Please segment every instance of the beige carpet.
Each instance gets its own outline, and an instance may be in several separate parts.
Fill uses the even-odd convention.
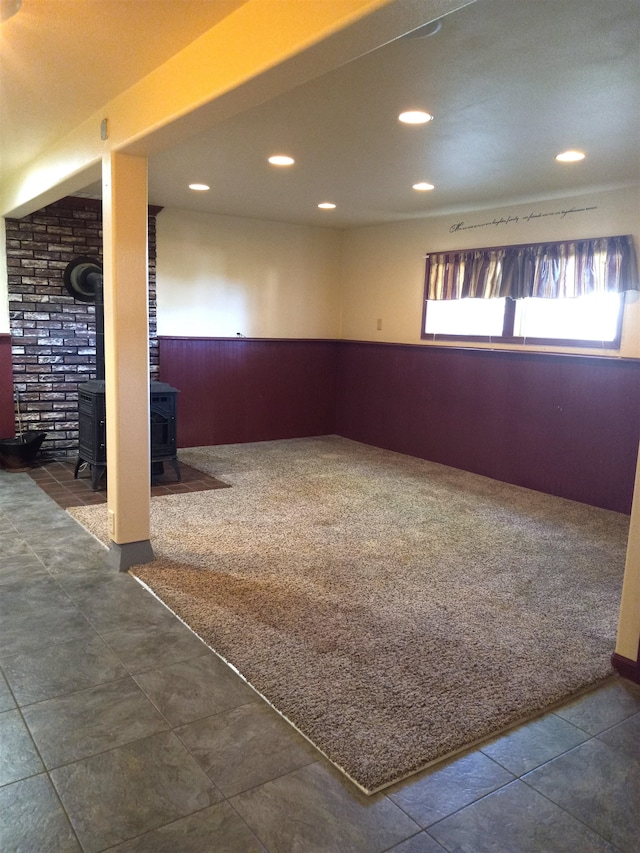
[[[131,571],[364,790],[372,792],[438,759],[531,716],[610,674],[628,531],[628,517],[338,438],[317,438],[182,450],[180,459],[232,485],[229,489],[152,499],[152,538],[157,561]],[[103,541],[107,540],[105,506],[73,508],[71,514]]]

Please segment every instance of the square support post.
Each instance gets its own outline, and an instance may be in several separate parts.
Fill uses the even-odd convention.
[[[612,659],[613,665],[621,675],[640,684],[640,453],[638,458],[631,516],[618,628],[616,649]]]
[[[103,241],[106,425],[108,492],[108,522],[111,545],[108,561],[124,572],[132,565],[153,560],[150,538],[150,394],[148,326],[148,229],[147,164],[146,158],[110,151],[103,157]]]

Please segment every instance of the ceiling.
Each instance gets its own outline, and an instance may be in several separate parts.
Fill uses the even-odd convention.
[[[190,2],[186,0],[23,0],[18,13],[0,24],[0,177],[24,166],[50,144],[55,142],[97,110],[241,6],[246,0],[222,0]],[[12,4],[16,0],[0,0],[0,12]],[[113,45],[117,45],[117,61],[113,61]]]
[[[339,227],[352,227],[442,213],[581,194],[640,183],[640,0],[478,0],[442,19],[440,31],[427,37],[411,34],[182,142],[149,155],[149,197],[151,204],[236,216]],[[51,53],[47,72],[61,77],[37,98],[44,103],[52,90],[73,103],[77,86],[88,86],[99,105],[136,76],[198,35],[239,2],[189,3],[202,11],[187,27],[176,19],[176,3],[153,0],[153,9],[161,7],[157,47],[138,57],[132,41],[125,37],[115,80],[100,78],[96,49],[84,70],[58,68]],[[418,107],[433,113],[434,121],[422,126],[404,126],[397,121],[399,112]],[[146,2],[103,0],[98,3],[74,3],[87,9],[148,6]],[[568,148],[582,149],[588,156],[580,163],[559,165],[554,155]],[[289,153],[297,162],[286,169],[269,166],[266,158],[273,153]],[[23,0],[23,11],[2,28],[18,20],[30,4],[51,5],[62,0]],[[432,192],[416,192],[411,186],[421,180],[436,185]],[[210,191],[198,194],[187,188],[192,181],[208,183]],[[318,210],[318,202],[335,202],[335,210]],[[39,106],[27,118],[33,123],[37,118]],[[99,187],[89,186],[86,194],[99,193]],[[103,25],[116,26],[110,14]]]

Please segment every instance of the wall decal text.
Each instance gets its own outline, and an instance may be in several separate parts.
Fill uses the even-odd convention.
[[[578,213],[597,210],[597,206],[589,206],[591,207],[578,208],[574,207],[555,211],[541,212],[532,212],[524,216],[509,216],[497,218],[494,217],[492,220],[475,224],[466,224],[463,220],[452,225],[449,229],[449,233],[455,233],[463,231],[491,227],[496,227],[515,224],[526,223],[548,217],[559,217],[563,219],[567,216]]]

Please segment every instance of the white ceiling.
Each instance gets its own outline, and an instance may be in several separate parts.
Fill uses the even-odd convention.
[[[444,18],[439,33],[425,38],[405,37],[173,147],[149,155],[149,197],[152,204],[228,215],[344,227],[577,194],[640,183],[640,0],[478,0]],[[400,110],[421,107],[435,114],[433,123],[417,127],[402,126],[396,119]],[[567,148],[580,148],[588,154],[584,162],[571,165],[556,164],[554,155]],[[285,152],[297,159],[288,170],[268,166],[267,155]],[[415,181],[431,181],[437,189],[427,194],[411,190]],[[197,194],[186,188],[189,181],[207,182],[212,190]],[[328,200],[338,205],[334,211],[319,211],[316,204]],[[53,0],[23,0],[47,4]]]
[[[241,216],[346,227],[400,219],[442,211],[483,207],[577,193],[640,182],[640,3],[636,0],[480,0],[444,18],[440,32],[427,38],[403,38],[255,109],[233,118],[173,149],[150,158],[150,198],[155,204]],[[434,122],[418,127],[402,126],[396,118],[401,110],[419,106],[434,114]],[[588,154],[582,163],[561,166],[554,159],[558,152],[576,146]],[[297,162],[287,169],[276,169],[265,162],[269,153],[290,153]],[[212,189],[204,195],[187,190],[190,181],[206,182]],[[411,188],[419,180],[435,184],[435,191],[420,194]],[[334,211],[319,211],[316,204],[327,199],[338,205]]]

